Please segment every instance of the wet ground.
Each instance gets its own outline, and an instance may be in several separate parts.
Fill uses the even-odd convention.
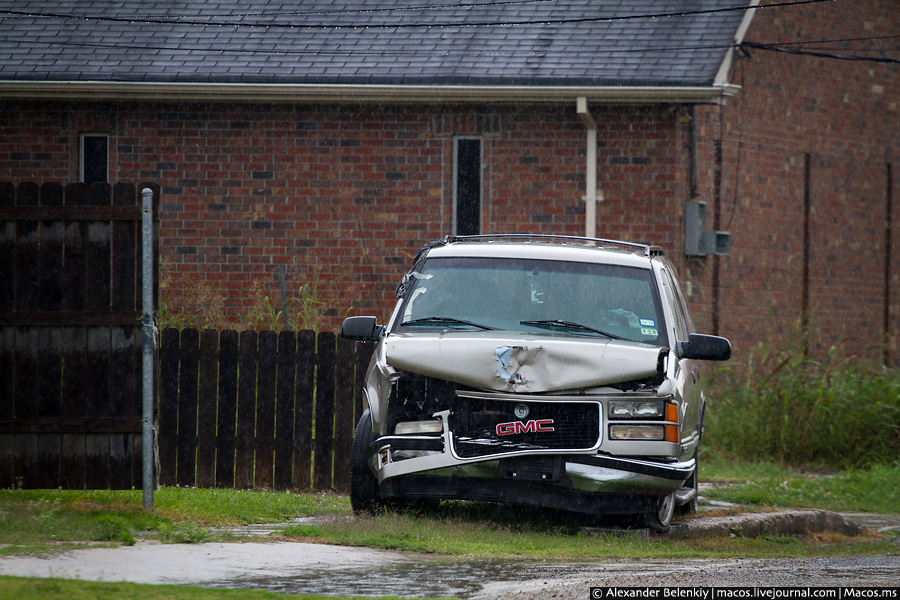
[[[853,586],[900,586],[900,555],[817,559],[629,561],[610,560],[586,563],[506,560],[459,560],[405,553],[301,543],[162,544],[142,541],[134,547],[84,549],[45,557],[19,556],[0,558],[0,575],[14,575],[271,590],[275,592],[414,597],[426,598],[452,596],[474,600],[558,598],[585,599],[591,586]],[[877,529],[900,526],[900,518],[854,515],[859,524]],[[741,526],[741,517],[732,517],[723,527]],[[813,511],[798,511],[796,521],[800,525],[800,516]],[[781,528],[785,518],[771,521]]]

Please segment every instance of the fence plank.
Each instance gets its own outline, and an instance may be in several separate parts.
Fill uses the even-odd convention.
[[[334,414],[334,445],[333,457],[334,467],[333,484],[336,491],[348,493],[350,481],[349,477],[353,430],[355,425],[353,401],[355,382],[355,342],[339,338],[337,342],[335,361],[336,380]]]
[[[61,438],[60,479],[59,485],[65,489],[85,489],[86,460],[86,442],[87,434],[81,433],[62,433]]]
[[[316,388],[314,453],[314,487],[318,490],[329,490],[332,486],[332,468],[333,464],[332,455],[333,444],[335,371],[334,361],[335,355],[335,335],[331,332],[320,332],[317,337]]]
[[[61,436],[57,434],[16,434],[14,440],[14,452],[16,456],[14,476],[24,489],[56,489],[59,484],[59,465]]]
[[[180,361],[179,372],[177,454],[176,484],[182,486],[193,486],[195,481],[197,433],[198,381],[199,355],[199,332],[195,329],[186,329],[181,332],[179,356]]]
[[[107,489],[110,485],[110,469],[109,465],[110,451],[110,434],[85,434],[85,488],[90,489]]]
[[[38,258],[39,270],[37,274],[38,294],[38,300],[37,309],[42,310],[61,310],[63,294],[63,253],[65,233],[65,223],[61,221],[42,220],[40,224],[40,254]],[[63,187],[58,183],[48,182],[40,187],[40,206],[61,206],[63,202]]]
[[[239,364],[238,389],[235,473],[235,487],[240,488],[252,488],[254,481],[253,473],[254,465],[255,430],[255,406],[257,358],[257,346],[258,334],[253,331],[242,331],[239,337]]]
[[[64,250],[65,269],[63,275],[63,289],[62,306],[64,310],[73,311],[82,311],[86,305],[87,287],[86,264],[86,243],[88,232],[88,223],[81,221],[77,222],[68,222],[65,229]]]
[[[215,486],[216,448],[216,398],[219,336],[217,331],[208,329],[202,332],[200,336],[200,356],[199,369],[198,422],[197,475],[197,486],[206,488]]]
[[[87,327],[64,327],[62,333],[64,374],[63,372],[61,411],[64,418],[87,418],[88,397],[92,391],[88,388],[85,375],[88,371],[87,354]],[[84,489],[86,478],[85,451],[86,453],[86,433],[63,433],[61,443],[60,476],[60,486],[69,489]]]
[[[216,448],[216,487],[229,488],[235,485],[235,447],[237,391],[239,342],[238,333],[232,330],[221,331],[219,342],[218,406]]]
[[[293,475],[294,487],[305,490],[311,486],[311,465],[313,417],[314,398],[315,356],[316,337],[314,332],[310,330],[299,331],[298,342],[297,365],[297,376],[294,418]]]
[[[61,416],[61,384],[63,371],[62,359],[63,349],[62,344],[61,329],[56,327],[40,327],[35,329],[37,333],[37,394],[32,400],[36,405],[35,416],[43,418]]]
[[[143,335],[139,325],[124,327],[111,327],[111,355],[110,360],[111,370],[110,391],[112,416],[123,417],[138,417],[142,415],[141,383],[142,347]]]
[[[292,452],[294,429],[295,376],[297,368],[297,337],[295,333],[288,331],[283,331],[278,336],[278,342],[276,390],[276,404],[274,476],[273,486],[277,489],[288,489],[292,487]]]
[[[108,460],[109,478],[108,483],[109,489],[130,489],[141,486],[140,479],[133,480],[133,462],[140,459],[140,453],[134,455],[132,439],[136,434],[118,433],[109,435],[109,456]]]
[[[15,301],[14,310],[27,310],[38,305],[38,288],[39,222],[35,220],[22,220],[17,222],[16,228],[17,232],[14,270]],[[28,182],[19,184],[16,191],[16,202],[18,206],[37,206],[39,202],[39,187],[33,183]]]
[[[88,223],[87,228],[88,233],[85,246],[86,264],[86,282],[88,291],[87,300],[85,308],[89,310],[110,310],[111,276],[111,257],[112,253],[111,236],[111,226],[109,221],[93,221]],[[110,205],[109,185],[105,184],[92,184],[88,189],[84,199],[85,205],[94,206],[106,206]]]
[[[38,388],[40,377],[40,371],[38,354],[39,338],[39,332],[37,328],[16,327],[15,332],[15,382],[13,415],[18,418],[25,418],[36,417],[38,413],[38,404],[34,401],[39,395]]]
[[[273,331],[264,331],[259,333],[257,389],[256,424],[256,455],[255,488],[271,488],[273,484],[273,471],[275,424],[275,410],[277,334]]]
[[[15,364],[15,327],[0,327],[0,419],[14,417],[14,386]]]
[[[14,466],[14,459],[15,455],[14,448],[14,444],[15,434],[0,434],[0,488],[9,489],[15,487]]]
[[[4,282],[0,287],[0,313],[12,312],[14,305],[14,296],[16,275],[14,269],[16,264],[11,258],[15,256],[16,238],[16,222],[9,220],[0,220],[0,257],[4,257],[0,261],[0,281]]]
[[[180,337],[180,333],[177,329],[167,328],[162,331],[159,354],[159,407],[158,442],[159,484],[166,486],[175,485],[176,471],[176,459],[178,384],[178,368]]]
[[[112,225],[112,310],[134,310],[140,308],[139,294],[136,284],[137,260],[138,247],[140,239],[139,234],[140,230],[138,221],[115,221]],[[135,206],[135,195],[134,186],[129,184],[115,184],[113,196],[113,205],[120,206]]]
[[[111,405],[110,386],[111,331],[109,327],[87,327],[87,350],[86,355],[87,371],[85,375],[86,385],[90,391],[87,400],[87,413],[91,416],[106,417],[113,416],[114,411]]]

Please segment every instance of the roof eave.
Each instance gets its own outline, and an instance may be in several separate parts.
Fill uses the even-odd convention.
[[[623,104],[688,103],[717,103],[724,97],[736,94],[739,88],[729,84],[716,84],[708,86],[524,86],[432,85],[385,85],[182,83],[76,81],[0,81],[0,100],[128,101],[259,102],[345,102],[434,103],[547,103],[568,102],[582,96],[592,103]]]
[[[729,85],[728,81],[731,67],[733,62],[735,49],[740,46],[749,28],[759,4],[759,0],[750,0],[749,7],[744,13],[742,21],[735,34],[732,46],[728,49],[724,58],[714,79],[715,84],[724,86]]]

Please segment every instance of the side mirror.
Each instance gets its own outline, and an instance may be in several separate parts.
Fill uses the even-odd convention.
[[[678,355],[682,358],[701,360],[726,361],[731,358],[731,346],[729,340],[723,337],[702,334],[690,333],[688,342],[677,342]]]
[[[354,341],[378,341],[381,337],[385,328],[377,324],[376,316],[357,316],[347,318],[342,325],[340,333],[342,338]]]

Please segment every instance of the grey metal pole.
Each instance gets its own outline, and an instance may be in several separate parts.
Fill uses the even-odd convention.
[[[145,187],[142,191],[142,312],[143,358],[142,370],[143,380],[142,456],[143,510],[150,510],[153,506],[154,479],[153,475],[154,455],[153,422],[153,397],[154,393],[153,378],[154,343],[153,306],[153,221],[152,217],[153,191]]]

